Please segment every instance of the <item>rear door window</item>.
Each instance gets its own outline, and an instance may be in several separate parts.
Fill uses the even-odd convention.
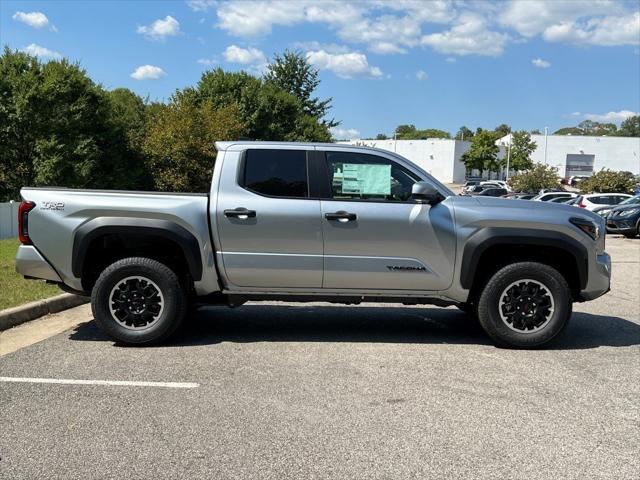
[[[272,197],[305,198],[309,197],[307,159],[306,150],[286,150],[256,149],[245,151],[244,170],[242,184],[245,188],[259,194]]]

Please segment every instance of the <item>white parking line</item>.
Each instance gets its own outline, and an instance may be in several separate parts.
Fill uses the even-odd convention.
[[[51,384],[74,385],[89,385],[112,386],[152,387],[187,389],[196,388],[200,386],[198,383],[184,382],[155,382],[133,381],[97,380],[86,380],[66,379],[44,378],[12,377],[0,377],[0,382],[28,383]]]

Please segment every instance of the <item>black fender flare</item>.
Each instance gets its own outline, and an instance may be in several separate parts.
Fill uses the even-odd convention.
[[[563,233],[550,230],[528,229],[501,227],[486,227],[473,234],[467,241],[464,247],[461,265],[460,283],[463,288],[470,289],[473,283],[478,265],[483,254],[488,248],[499,245],[527,245],[539,247],[545,247],[560,248],[573,258],[577,266],[580,288],[584,289],[587,285],[588,275],[588,252],[585,246],[573,238]]]
[[[99,217],[87,222],[77,229],[74,235],[72,254],[72,271],[75,277],[81,278],[85,259],[88,248],[93,240],[107,234],[143,234],[161,237],[172,241],[179,245],[186,259],[191,277],[196,281],[202,280],[203,267],[199,243],[195,236],[183,227],[171,221],[166,220],[119,217]]]

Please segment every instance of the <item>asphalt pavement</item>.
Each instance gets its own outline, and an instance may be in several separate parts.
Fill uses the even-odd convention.
[[[97,329],[86,305],[68,313],[83,318],[81,325],[0,357],[0,440],[0,479],[206,478],[269,479],[302,478],[380,479],[473,478],[594,478],[637,479],[640,466],[640,241],[608,236],[607,249],[613,257],[613,291],[596,301],[575,305],[575,313],[565,334],[545,351],[515,351],[493,347],[478,325],[454,308],[411,307],[390,305],[332,306],[321,304],[254,303],[235,309],[203,308],[172,343],[158,348],[129,348],[116,346]],[[31,383],[51,378],[62,383]]]

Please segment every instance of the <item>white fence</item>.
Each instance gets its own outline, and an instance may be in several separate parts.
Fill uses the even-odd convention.
[[[18,224],[17,219],[19,204],[19,202],[9,202],[7,203],[0,203],[0,239],[18,237]]]

